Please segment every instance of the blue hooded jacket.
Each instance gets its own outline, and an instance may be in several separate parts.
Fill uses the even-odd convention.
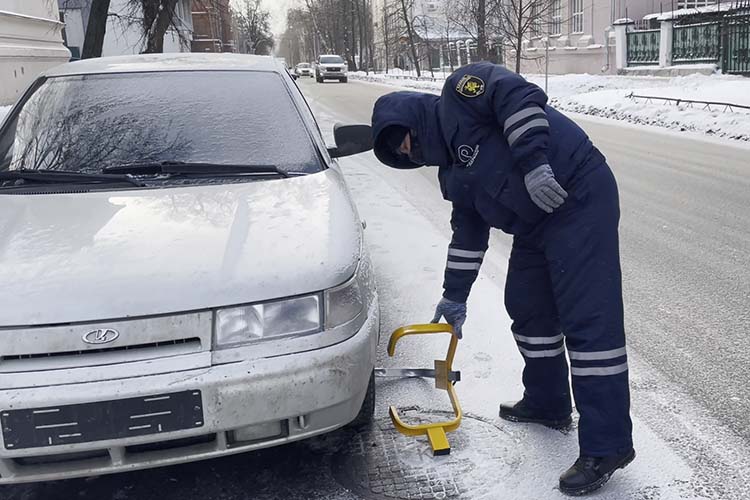
[[[454,205],[451,220],[453,236],[448,252],[444,286],[446,299],[465,301],[476,278],[488,243],[490,226],[515,235],[528,234],[549,215],[535,205],[528,194],[523,179],[525,174],[544,164],[550,165],[558,182],[570,195],[566,204],[585,198],[585,187],[577,181],[587,172],[606,161],[593,145],[583,130],[568,118],[547,105],[547,97],[541,89],[503,67],[489,63],[478,63],[461,67],[447,79],[440,96],[415,92],[395,92],[378,98],[373,111],[374,152],[380,161],[395,168],[413,168],[419,166],[397,158],[385,149],[381,135],[388,126],[399,125],[414,131],[427,165],[439,166],[438,176],[443,197]]]

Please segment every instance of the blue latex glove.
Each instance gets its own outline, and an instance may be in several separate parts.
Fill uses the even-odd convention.
[[[562,188],[556,180],[553,171],[549,165],[541,165],[525,175],[524,182],[527,190],[533,202],[541,209],[548,213],[552,213],[557,208],[564,203],[565,199],[568,195],[566,191]]]
[[[466,319],[467,313],[467,307],[466,303],[452,301],[442,297],[436,308],[435,315],[430,323],[436,323],[440,321],[441,317],[445,318],[446,322],[450,324],[453,328],[457,338],[462,339],[462,327]]]

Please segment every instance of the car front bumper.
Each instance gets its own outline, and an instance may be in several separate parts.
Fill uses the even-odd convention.
[[[0,409],[45,408],[100,401],[125,399],[185,391],[201,391],[203,423],[199,428],[109,440],[10,450],[0,435],[0,484],[53,480],[137,470],[211,458],[279,445],[332,431],[352,421],[363,403],[375,361],[379,330],[378,304],[376,299],[371,302],[366,321],[356,334],[343,342],[322,349],[289,355],[218,365],[208,368],[137,378],[61,386],[7,390],[0,392]]]

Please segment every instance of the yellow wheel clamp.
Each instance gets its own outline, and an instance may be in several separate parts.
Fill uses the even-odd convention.
[[[436,388],[446,390],[454,410],[455,418],[449,421],[415,425],[405,424],[400,417],[397,409],[393,406],[389,406],[389,414],[396,429],[404,435],[413,436],[427,435],[428,439],[433,450],[433,455],[446,455],[450,453],[450,445],[447,438],[446,433],[456,430],[460,425],[462,417],[462,411],[454,387],[455,383],[460,381],[460,371],[453,371],[452,366],[458,342],[450,324],[437,323],[439,324],[422,324],[405,326],[394,331],[390,338],[388,346],[388,353],[390,357],[394,357],[396,345],[401,338],[410,335],[417,335],[443,333],[451,334],[451,338],[446,359],[434,361],[434,369],[417,369],[377,368],[374,373],[380,377],[415,377],[434,378]]]

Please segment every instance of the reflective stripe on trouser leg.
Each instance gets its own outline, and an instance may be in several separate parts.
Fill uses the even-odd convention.
[[[579,442],[582,454],[600,456],[618,453],[632,447],[632,425],[629,415],[630,402],[624,328],[618,234],[619,207],[616,185],[610,170],[605,165],[584,176],[577,188],[587,190],[584,204],[572,205],[556,212],[548,219],[543,232],[545,255],[550,264],[550,276],[571,365],[573,393],[579,415]],[[574,204],[577,194],[574,190],[571,194]]]
[[[564,353],[563,339],[553,298],[546,262],[542,253],[523,239],[516,237],[513,243],[506,282],[505,299],[506,308],[513,321],[512,331],[520,352],[523,356],[525,364],[523,372],[524,398],[529,406],[537,408],[551,417],[565,417],[571,412],[571,400],[568,379],[568,367]]]

